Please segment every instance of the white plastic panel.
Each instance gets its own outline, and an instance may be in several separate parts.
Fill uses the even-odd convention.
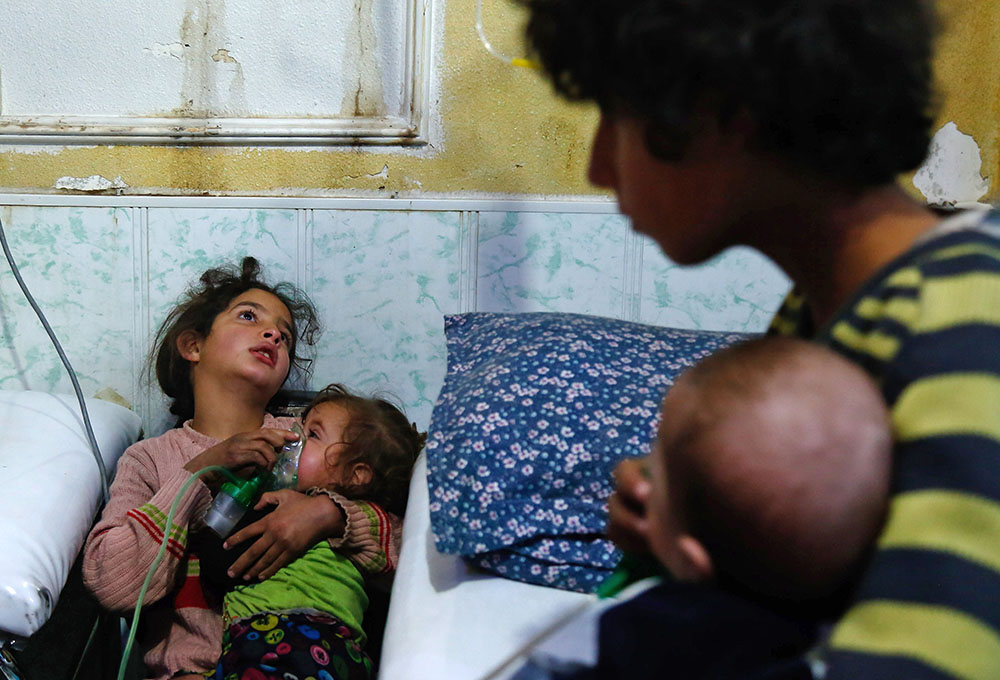
[[[48,620],[76,557],[93,522],[101,499],[100,470],[89,446],[76,396],[29,391],[1,390],[0,399],[0,493],[0,631],[28,637]],[[140,434],[140,418],[123,406],[88,398],[87,408],[108,475],[112,475],[120,455]]]

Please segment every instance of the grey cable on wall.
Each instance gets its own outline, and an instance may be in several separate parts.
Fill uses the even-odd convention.
[[[109,490],[106,466],[94,433],[84,397],[75,373],[62,347],[41,310],[30,293],[22,278],[9,248],[1,219],[0,219],[0,244],[13,274],[25,297],[46,331],[70,377],[82,414],[88,440],[100,471],[100,477],[103,503],[107,504],[109,497]]]

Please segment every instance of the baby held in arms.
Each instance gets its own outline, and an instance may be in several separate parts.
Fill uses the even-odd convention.
[[[369,599],[366,590],[366,576],[376,575],[386,566],[372,555],[349,549],[332,549],[328,541],[319,541],[303,555],[265,580],[248,582],[229,578],[223,573],[238,554],[235,544],[242,541],[237,533],[225,543],[235,549],[222,551],[219,539],[204,529],[195,540],[203,562],[202,577],[223,591],[223,615],[226,628],[215,678],[252,677],[257,679],[299,677],[330,677],[339,680],[374,677],[373,664],[363,650],[367,635],[362,626]],[[399,517],[405,509],[411,471],[425,439],[400,410],[386,400],[355,395],[335,383],[320,392],[302,414],[304,444],[298,460],[297,492],[363,499]],[[255,509],[259,511],[281,503],[291,489],[264,493]],[[257,520],[253,516],[244,518],[243,524]]]
[[[877,386],[860,368],[822,346],[790,338],[761,338],[719,351],[683,374],[665,397],[658,437],[649,460],[649,494],[641,513],[651,551],[675,579],[607,611],[601,618],[598,666],[580,677],[659,677],[668,670],[683,678],[728,677],[811,678],[804,655],[816,644],[821,622],[834,619],[848,605],[884,520],[888,496],[892,445],[887,411]]]

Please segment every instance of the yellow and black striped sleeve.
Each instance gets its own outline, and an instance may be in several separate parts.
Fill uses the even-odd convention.
[[[827,680],[890,679],[926,680],[948,678],[979,680],[1000,678],[1000,241],[975,230],[941,237],[903,261],[863,291],[816,339],[858,362],[879,381],[891,412],[894,434],[893,484],[889,513],[875,553],[851,607],[833,629],[826,656]],[[790,312],[772,324],[772,333],[800,331]]]

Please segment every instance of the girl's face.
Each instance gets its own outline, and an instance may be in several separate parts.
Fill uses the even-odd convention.
[[[360,482],[354,478],[356,468],[363,464],[348,460],[344,435],[350,421],[350,413],[346,408],[334,402],[323,402],[312,408],[307,415],[303,428],[306,439],[298,462],[298,489],[304,491],[312,487],[343,488]]]
[[[235,297],[225,310],[216,317],[207,337],[194,339],[182,354],[193,364],[193,381],[209,379],[232,385],[248,385],[259,392],[261,397],[270,399],[285,381],[290,368],[289,345],[291,338],[291,313],[277,296],[259,289],[251,289]]]

